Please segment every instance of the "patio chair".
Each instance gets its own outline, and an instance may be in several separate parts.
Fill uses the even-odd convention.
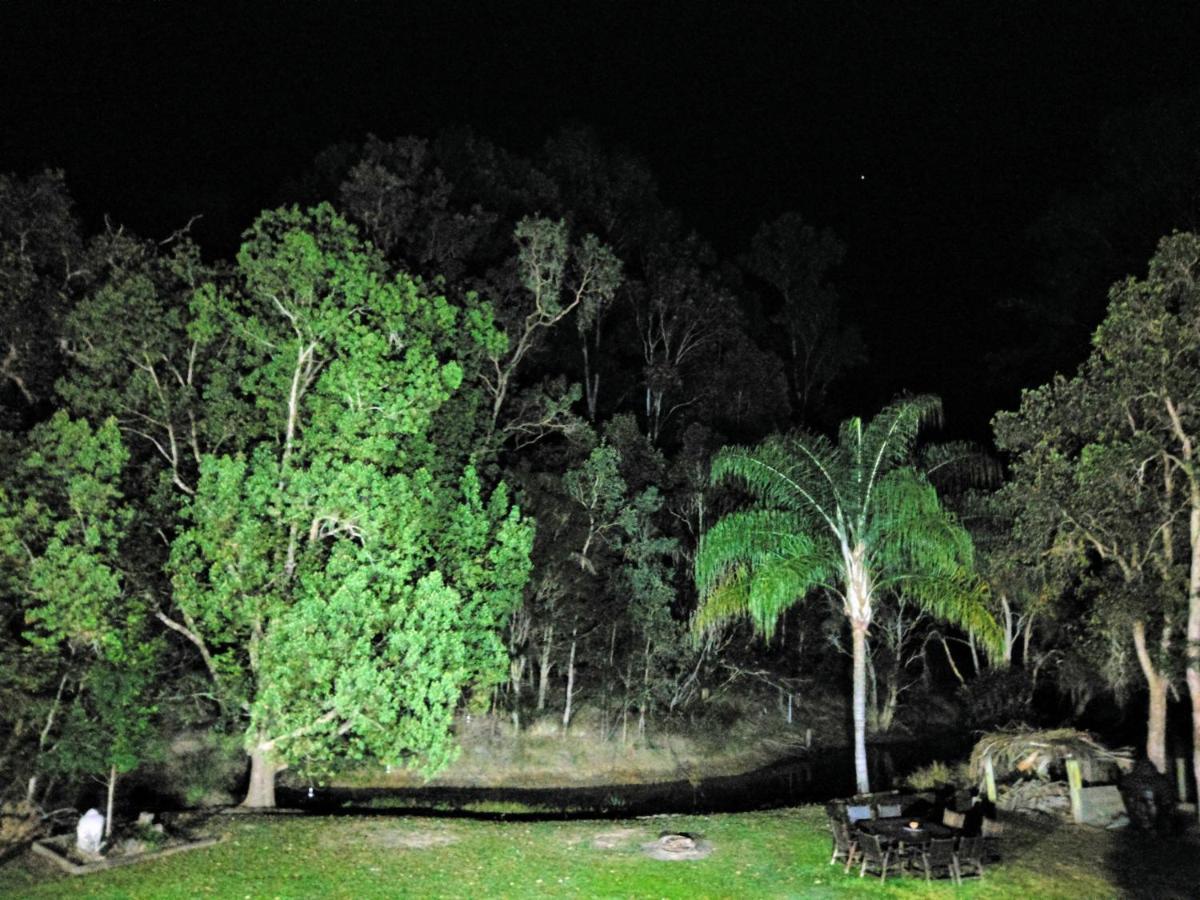
[[[923,871],[927,882],[931,881],[932,877],[944,870],[947,877],[953,878],[956,884],[962,884],[955,855],[955,838],[935,839],[923,846],[915,847],[910,860],[913,865]]]
[[[950,828],[963,829],[965,818],[964,814],[948,809],[943,810],[942,824]]]
[[[871,806],[864,804],[858,805],[851,805],[846,808],[846,812],[848,823],[853,826],[857,821],[870,820],[872,817],[872,811]]]
[[[878,836],[865,833],[860,831],[857,835],[858,848],[862,858],[862,863],[860,869],[860,878],[864,877],[868,868],[879,872],[881,880],[886,880],[889,866],[892,860],[892,851],[890,847],[886,847]]]
[[[960,880],[969,867],[981,878],[984,876],[984,856],[986,852],[983,837],[964,837],[959,840],[959,846],[955,853],[957,867]]]
[[[999,839],[1005,830],[1003,823],[985,817],[982,821],[981,828],[981,835],[983,839],[984,851],[984,856],[987,861],[992,862],[1000,860],[1001,856],[999,849]]]
[[[833,838],[833,845],[830,865],[834,864],[838,859],[845,859],[843,871],[848,872],[856,857],[858,852],[857,835],[852,832],[844,820],[831,817],[829,822]]]

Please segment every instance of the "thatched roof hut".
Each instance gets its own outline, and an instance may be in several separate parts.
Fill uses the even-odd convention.
[[[1026,727],[1017,726],[984,734],[971,752],[969,767],[973,777],[982,778],[985,761],[990,759],[997,779],[1034,778],[1046,780],[1063,778],[1066,759],[1077,759],[1081,764],[1081,774],[1085,781],[1096,782],[1112,781],[1118,770],[1128,768],[1134,759],[1129,748],[1109,749],[1087,732],[1066,728],[1036,731]]]

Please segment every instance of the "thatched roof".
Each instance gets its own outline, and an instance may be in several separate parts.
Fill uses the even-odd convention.
[[[1080,760],[1084,779],[1090,781],[1103,780],[1113,767],[1125,767],[1132,763],[1132,753],[1128,748],[1110,749],[1101,744],[1090,733],[1067,728],[1036,731],[1021,726],[984,734],[974,747],[968,764],[973,777],[982,777],[985,760],[991,759],[997,779],[1013,775],[1045,779],[1062,770],[1067,759]]]

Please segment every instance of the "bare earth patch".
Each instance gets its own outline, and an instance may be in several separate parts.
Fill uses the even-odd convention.
[[[331,827],[323,830],[318,839],[319,846],[336,851],[348,847],[369,847],[387,849],[399,849],[422,850],[447,846],[457,843],[460,839],[455,835],[445,831],[379,825],[373,822],[348,823],[350,827]]]
[[[591,841],[593,848],[600,850],[612,850],[624,848],[635,838],[643,833],[641,829],[633,828],[619,828],[594,835]]]
[[[403,829],[385,829],[374,831],[368,835],[368,840],[373,846],[390,849],[401,849],[422,850],[448,846],[458,842],[458,837],[444,832]]]

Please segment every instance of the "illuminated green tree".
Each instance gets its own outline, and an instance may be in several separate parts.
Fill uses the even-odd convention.
[[[231,340],[237,347],[237,369],[227,380],[258,409],[264,433],[236,454],[206,453],[169,562],[177,614],[163,619],[198,648],[220,690],[244,708],[251,777],[246,806],[273,806],[275,773],[294,763],[315,771],[366,758],[434,770],[452,758],[451,720],[465,690],[487,687],[503,674],[504,650],[499,633],[527,578],[532,527],[510,503],[502,485],[487,494],[464,447],[479,429],[472,416],[480,407],[463,388],[464,368],[496,339],[482,305],[465,313],[405,276],[390,277],[381,257],[326,205],[307,212],[286,209],[261,216],[238,256],[235,290],[200,290],[192,332],[204,340]]]
[[[142,762],[152,741],[154,680],[158,648],[149,631],[150,613],[144,597],[128,590],[124,570],[124,547],[133,511],[119,488],[127,457],[116,423],[110,419],[97,428],[61,413],[34,429],[23,442],[20,458],[0,487],[0,594],[7,602],[3,655],[6,677],[25,688],[20,704],[3,712],[14,732],[27,731],[27,800],[36,802],[40,777],[48,771],[96,777],[108,784],[110,809],[118,777]]]

